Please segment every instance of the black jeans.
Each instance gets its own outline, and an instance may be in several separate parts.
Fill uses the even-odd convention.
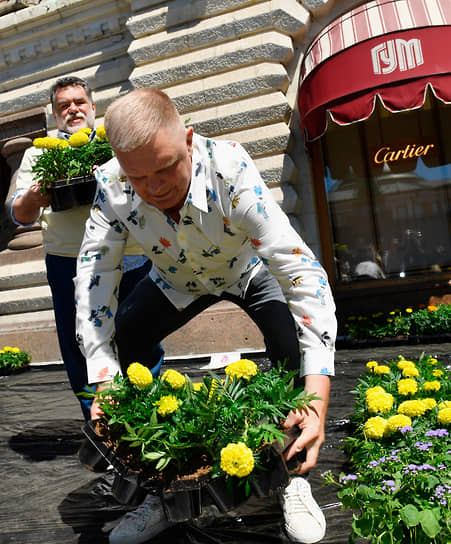
[[[220,296],[208,295],[201,296],[181,311],[174,306],[148,276],[143,279],[120,305],[116,317],[116,340],[121,365],[124,371],[130,363],[136,361],[151,368],[153,351],[165,337],[181,327],[205,309],[221,300],[228,300],[240,306],[256,324],[263,334],[268,356],[273,363],[285,362],[287,369],[299,369],[300,355],[295,323],[277,280],[263,266],[251,281],[244,297],[224,293]]]

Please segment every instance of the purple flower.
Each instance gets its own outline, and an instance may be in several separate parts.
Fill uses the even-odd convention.
[[[395,486],[395,482],[392,480],[383,480],[383,482],[381,483],[386,484],[381,487],[382,491],[395,492],[396,488]]]
[[[413,427],[408,425],[405,426],[400,429],[400,430],[402,434],[407,434],[405,433],[409,432],[413,431]]]
[[[441,438],[447,436],[449,436],[449,431],[448,433],[447,429],[437,429],[435,430],[430,430],[425,433],[425,437],[437,437]]]
[[[425,443],[423,442],[417,442],[413,445],[421,451],[428,451],[430,447],[434,446],[432,442]]]
[[[339,480],[340,483],[344,483],[349,480],[356,480],[358,479],[357,475],[353,474],[350,474],[346,475],[342,475]]]

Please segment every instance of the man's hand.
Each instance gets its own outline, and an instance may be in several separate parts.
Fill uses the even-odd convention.
[[[91,406],[91,418],[92,420],[99,419],[103,416],[103,411],[102,411],[98,402],[98,393],[99,393],[104,390],[110,388],[112,384],[112,382],[101,382],[103,383],[98,383],[96,386],[96,397],[95,397]]]
[[[299,474],[303,474],[313,468],[317,462],[319,451],[325,440],[325,422],[329,398],[330,384],[330,377],[321,375],[310,375],[306,377],[306,384],[305,388],[308,393],[320,397],[321,400],[316,400],[311,402],[311,407],[307,407],[303,410],[291,411],[283,425],[287,429],[297,425],[302,431],[301,435],[287,448],[284,454],[285,460],[287,461],[305,449],[306,453],[306,457],[304,462],[300,466]]]
[[[49,206],[51,202],[51,194],[46,190],[42,196],[41,191],[41,186],[39,183],[35,183],[30,186],[27,192],[15,199],[14,204],[14,216],[20,223],[27,224],[33,223],[39,216],[40,208]]]

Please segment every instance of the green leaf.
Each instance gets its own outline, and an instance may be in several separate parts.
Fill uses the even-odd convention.
[[[165,455],[165,452],[150,452],[148,453],[144,453],[142,457],[147,460],[151,461],[155,461],[159,459]]]
[[[417,525],[420,521],[420,513],[416,507],[412,504],[408,504],[403,507],[400,511],[401,518],[408,527],[413,527]]]
[[[364,518],[360,519],[354,519],[352,523],[353,528],[355,533],[359,536],[363,538],[370,538],[373,534],[373,524],[371,520]]]
[[[430,538],[434,538],[440,532],[441,528],[439,523],[434,514],[431,510],[424,510],[420,512],[419,517],[421,526],[426,535]]]

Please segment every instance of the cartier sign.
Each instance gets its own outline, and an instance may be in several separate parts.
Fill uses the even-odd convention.
[[[382,164],[385,162],[395,162],[400,160],[411,159],[419,157],[425,157],[435,145],[433,144],[422,145],[412,144],[408,144],[402,148],[394,148],[387,146],[380,147],[375,153],[373,159],[375,163]]]

